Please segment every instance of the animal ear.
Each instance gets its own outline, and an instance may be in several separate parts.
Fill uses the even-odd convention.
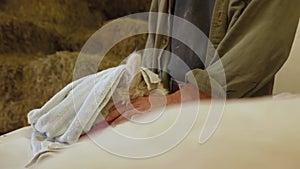
[[[134,52],[130,54],[126,63],[126,69],[130,76],[133,78],[136,74],[140,72],[141,60],[141,54],[137,52]]]

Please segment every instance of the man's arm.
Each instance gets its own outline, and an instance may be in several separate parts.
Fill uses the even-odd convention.
[[[248,97],[253,95],[273,79],[276,73],[287,59],[293,40],[297,25],[298,20],[300,16],[300,0],[285,1],[279,0],[266,1],[256,0],[248,1],[248,5],[245,1],[237,0],[230,0],[227,16],[228,27],[227,32],[223,39],[218,46],[217,50],[221,58],[222,67],[219,61],[208,66],[206,69],[210,71],[210,76],[206,70],[197,69],[192,71],[187,74],[187,80],[196,85],[202,90],[207,93],[211,93],[210,77],[215,82],[219,83],[223,88],[227,88],[227,95],[229,98],[238,97]],[[222,84],[217,77],[224,71],[226,76],[226,84]],[[197,82],[195,83],[191,80],[195,78]]]
[[[198,90],[194,85],[190,84],[185,84],[177,91],[171,94],[165,96],[158,93],[153,93],[149,96],[138,97],[138,98],[131,100],[131,105],[122,104],[118,104],[114,106],[111,108],[109,113],[106,118],[107,123],[108,122],[112,124],[113,126],[129,119],[134,115],[144,113],[167,106],[178,104],[186,102],[196,101],[202,99],[208,99],[211,97],[210,96]]]

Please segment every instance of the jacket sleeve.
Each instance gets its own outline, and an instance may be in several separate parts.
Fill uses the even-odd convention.
[[[148,22],[149,26],[148,28],[150,33],[148,33],[148,37],[146,43],[142,61],[142,66],[148,68],[154,72],[159,74],[160,77],[165,88],[169,90],[169,81],[170,77],[167,73],[167,67],[170,56],[163,50],[169,50],[169,40],[168,35],[170,35],[170,17],[164,17],[166,13],[170,13],[171,7],[173,0],[152,0]],[[156,48],[158,50],[152,50]]]
[[[197,69],[188,72],[186,76],[187,81],[198,85],[199,89],[210,94],[213,86],[219,86],[226,91],[227,97],[231,98],[246,97],[252,96],[267,84],[274,79],[275,74],[279,70],[286,60],[289,54],[291,48],[300,14],[300,0],[288,0],[290,1],[276,0],[265,1],[259,0],[229,0],[226,16],[227,31],[220,43],[217,47],[217,51],[221,59],[212,63],[207,65],[205,70]],[[222,75],[223,71],[225,74],[226,81],[222,82]]]

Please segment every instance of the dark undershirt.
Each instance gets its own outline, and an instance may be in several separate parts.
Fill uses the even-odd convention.
[[[168,70],[172,78],[180,81],[184,81],[185,75],[189,70],[192,70],[197,68],[204,69],[204,65],[201,61],[205,62],[206,45],[207,47],[208,38],[200,39],[195,43],[195,46],[200,49],[203,49],[198,57],[191,49],[181,42],[175,39],[171,38],[171,44],[170,49],[173,54],[171,58],[168,66]],[[190,22],[196,26],[208,37],[209,35],[211,19],[215,0],[175,0],[175,3],[173,7],[173,14],[186,20]],[[172,30],[178,29],[185,30],[185,28],[181,25],[173,25]],[[175,55],[176,55],[183,61],[181,63]],[[183,62],[187,65],[188,66],[183,66]]]

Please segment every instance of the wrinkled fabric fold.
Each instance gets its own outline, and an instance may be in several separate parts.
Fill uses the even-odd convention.
[[[120,95],[128,94],[129,93],[117,91],[126,89],[119,87],[129,85],[120,83],[130,83],[127,79],[138,74],[142,77],[149,91],[152,89],[153,84],[161,83],[158,75],[144,68],[140,68],[139,55],[128,60],[133,63],[128,63],[87,76],[77,80],[69,84],[54,96],[43,106],[39,109],[32,110],[28,114],[28,122],[32,125],[33,131],[31,141],[33,157],[28,165],[32,164],[44,153],[58,150],[76,142],[82,134],[86,133],[92,129],[92,127],[104,121],[103,112],[108,103],[116,93]],[[130,71],[135,65],[137,67],[134,72]],[[119,98],[126,98],[123,96],[116,96]]]

